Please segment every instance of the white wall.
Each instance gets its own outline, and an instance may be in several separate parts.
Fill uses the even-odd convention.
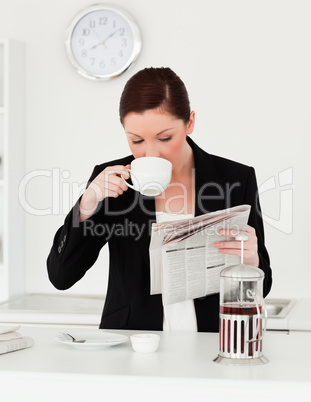
[[[138,0],[108,1],[123,6],[135,16],[141,27],[143,35],[143,51],[136,64],[122,76],[110,82],[99,83],[90,81],[77,75],[66,58],[63,42],[65,30],[75,13],[93,2],[84,0],[0,0],[0,37],[10,37],[24,41],[26,45],[26,173],[40,169],[60,174],[61,202],[68,204],[59,213],[43,216],[26,215],[26,292],[56,292],[47,279],[46,261],[55,231],[60,226],[69,207],[67,193],[87,180],[95,164],[130,153],[118,118],[118,102],[124,84],[133,73],[146,66],[170,66],[181,76],[187,86],[197,118],[197,125],[192,138],[208,151],[255,166],[259,185],[274,185],[270,179],[285,171],[285,181],[290,182],[289,169],[293,169],[292,183],[264,192],[261,199],[264,213],[272,218],[272,224],[266,224],[266,236],[274,273],[274,283],[271,297],[305,297],[310,295],[311,269],[309,261],[310,187],[311,177],[308,154],[310,150],[311,108],[311,26],[310,22],[311,2],[307,0],[243,0],[190,0],[159,0],[152,2]],[[82,281],[68,292],[103,294],[106,285],[107,251]],[[44,209],[52,206],[52,179],[43,176],[32,180],[27,187],[28,202],[34,207]]]

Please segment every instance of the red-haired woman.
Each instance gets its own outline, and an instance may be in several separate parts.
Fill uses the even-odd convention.
[[[127,83],[120,99],[120,118],[132,155],[96,166],[89,180],[86,190],[66,218],[63,226],[57,231],[47,263],[50,280],[57,289],[66,289],[82,278],[88,269],[94,264],[102,247],[108,242],[110,255],[108,287],[100,327],[112,329],[218,331],[219,295],[216,294],[163,307],[161,295],[150,295],[150,270],[149,253],[150,235],[152,222],[190,217],[247,203],[251,208],[247,229],[249,240],[245,242],[244,263],[261,268],[265,273],[264,296],[270,291],[272,280],[268,254],[264,242],[264,233],[254,169],[236,162],[209,154],[197,146],[189,136],[193,132],[195,124],[195,113],[191,110],[187,91],[183,82],[170,68],[147,68],[137,72]],[[146,197],[127,187],[121,177],[129,178],[128,169],[133,159],[146,156],[152,156],[167,159],[173,164],[171,183],[163,193],[155,197]],[[233,241],[215,243],[221,253],[240,255],[240,243]],[[230,231],[224,231],[222,235],[231,236]]]

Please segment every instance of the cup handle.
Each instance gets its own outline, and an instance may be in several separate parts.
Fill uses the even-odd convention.
[[[132,189],[137,191],[137,189],[133,186],[135,185],[132,185],[125,180],[121,174],[121,177],[124,182],[128,187],[132,188]],[[131,170],[129,169],[127,169],[130,174],[131,176]]]

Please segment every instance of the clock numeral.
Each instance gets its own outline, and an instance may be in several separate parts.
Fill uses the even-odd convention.
[[[91,65],[93,66],[96,60],[93,56],[91,59],[90,57]]]
[[[102,17],[100,18],[99,19],[99,25],[107,25],[107,19],[108,21],[107,17]]]
[[[121,44],[122,47],[126,47],[127,45],[127,40],[126,39],[122,39]]]
[[[96,26],[96,21],[94,20],[90,20],[89,23],[89,27],[91,28],[95,28]]]
[[[116,25],[117,25],[115,20],[113,20],[113,25],[112,23],[114,29],[115,27],[116,29]]]
[[[83,46],[85,42],[84,39],[80,38],[82,39],[79,39],[79,45],[82,46]]]
[[[90,29],[86,28],[83,28],[82,33],[83,36],[88,36],[90,33]]]
[[[99,64],[100,68],[104,69],[106,66],[106,64],[104,60],[101,60]]]
[[[121,49],[120,52],[117,54],[121,57],[123,57],[123,51]]]
[[[120,36],[124,36],[125,28],[121,28],[119,30],[120,32]]]
[[[87,50],[86,49],[82,49],[81,54],[82,57],[87,57]]]
[[[111,58],[110,63],[113,67],[116,63],[116,62],[115,58]]]

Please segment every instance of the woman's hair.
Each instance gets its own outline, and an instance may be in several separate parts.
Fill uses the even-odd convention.
[[[187,124],[190,116],[190,104],[188,94],[185,86],[182,80],[169,68],[162,67],[158,68],[149,67],[139,71],[129,79],[125,86],[121,96],[119,110],[120,120],[123,126],[125,116],[130,112],[141,113],[147,110],[154,109],[160,109],[171,114],[177,118],[181,119]]]

